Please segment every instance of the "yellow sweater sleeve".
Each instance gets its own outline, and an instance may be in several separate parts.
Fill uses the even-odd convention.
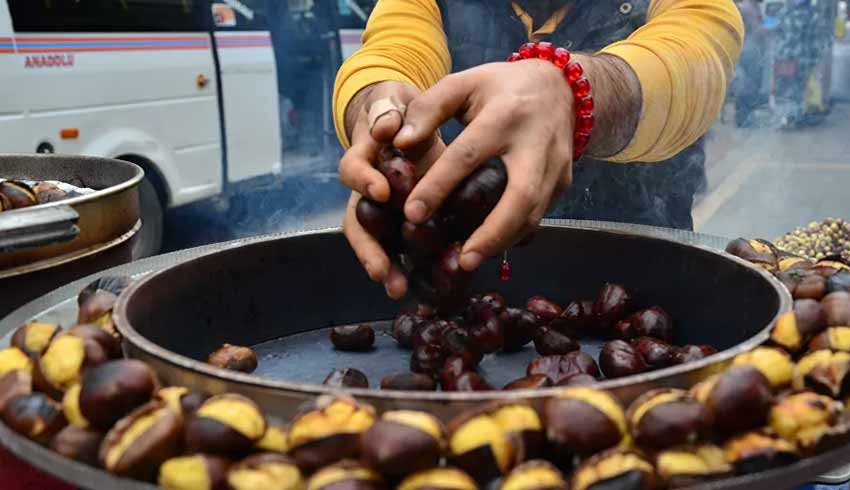
[[[653,0],[650,5],[647,23],[625,40],[606,47],[602,52],[621,57],[633,68],[641,83],[643,104],[641,118],[633,139],[623,151],[608,159],[615,162],[658,161],[671,157],[695,141],[708,130],[721,110],[726,90],[743,43],[744,27],[740,14],[733,0]]]
[[[340,141],[346,148],[350,144],[344,130],[345,110],[350,100],[363,88],[373,83],[389,80],[401,81],[413,84],[423,90],[434,84],[451,72],[451,61],[439,8],[434,0],[382,0],[377,2],[365,29],[362,47],[347,60],[338,71],[334,88],[333,103],[335,128]]]

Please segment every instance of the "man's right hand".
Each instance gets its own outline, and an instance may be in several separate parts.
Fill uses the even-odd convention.
[[[393,264],[379,243],[361,227],[355,215],[355,207],[362,194],[377,202],[386,202],[391,194],[388,182],[375,167],[383,149],[390,145],[403,123],[404,107],[421,92],[409,83],[386,81],[371,85],[363,89],[352,99],[347,108],[345,118],[346,131],[352,144],[340,160],[339,168],[340,180],[353,191],[348,203],[343,223],[344,233],[359,260],[372,280],[383,283],[388,295],[395,299],[403,297],[407,290],[407,281],[399,268]],[[420,177],[445,150],[445,145],[436,133],[417,147],[405,151],[405,156],[415,163]]]

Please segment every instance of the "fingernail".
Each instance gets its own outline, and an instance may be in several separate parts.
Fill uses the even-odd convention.
[[[424,201],[418,200],[414,200],[406,205],[405,209],[405,213],[410,220],[415,223],[419,223],[425,220],[428,210],[427,206]]]
[[[398,134],[397,136],[401,138],[409,138],[413,136],[414,134],[414,129],[411,125],[405,124],[401,129]]]
[[[463,269],[467,271],[472,271],[478,268],[481,264],[483,260],[483,256],[479,253],[474,251],[470,251],[472,252],[467,252],[461,255],[460,264]]]

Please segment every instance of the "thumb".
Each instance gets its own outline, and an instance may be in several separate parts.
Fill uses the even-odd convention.
[[[368,113],[368,118],[370,130],[370,134],[374,140],[380,143],[390,143],[403,124],[403,115],[405,111],[405,106],[395,97],[387,97],[376,100],[372,103]]]

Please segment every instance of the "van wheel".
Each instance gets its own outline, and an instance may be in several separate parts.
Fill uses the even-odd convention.
[[[162,248],[164,227],[164,216],[163,207],[154,184],[146,176],[139,186],[140,210],[142,226],[136,237],[133,249],[133,256],[134,260],[151,256],[158,254]]]

